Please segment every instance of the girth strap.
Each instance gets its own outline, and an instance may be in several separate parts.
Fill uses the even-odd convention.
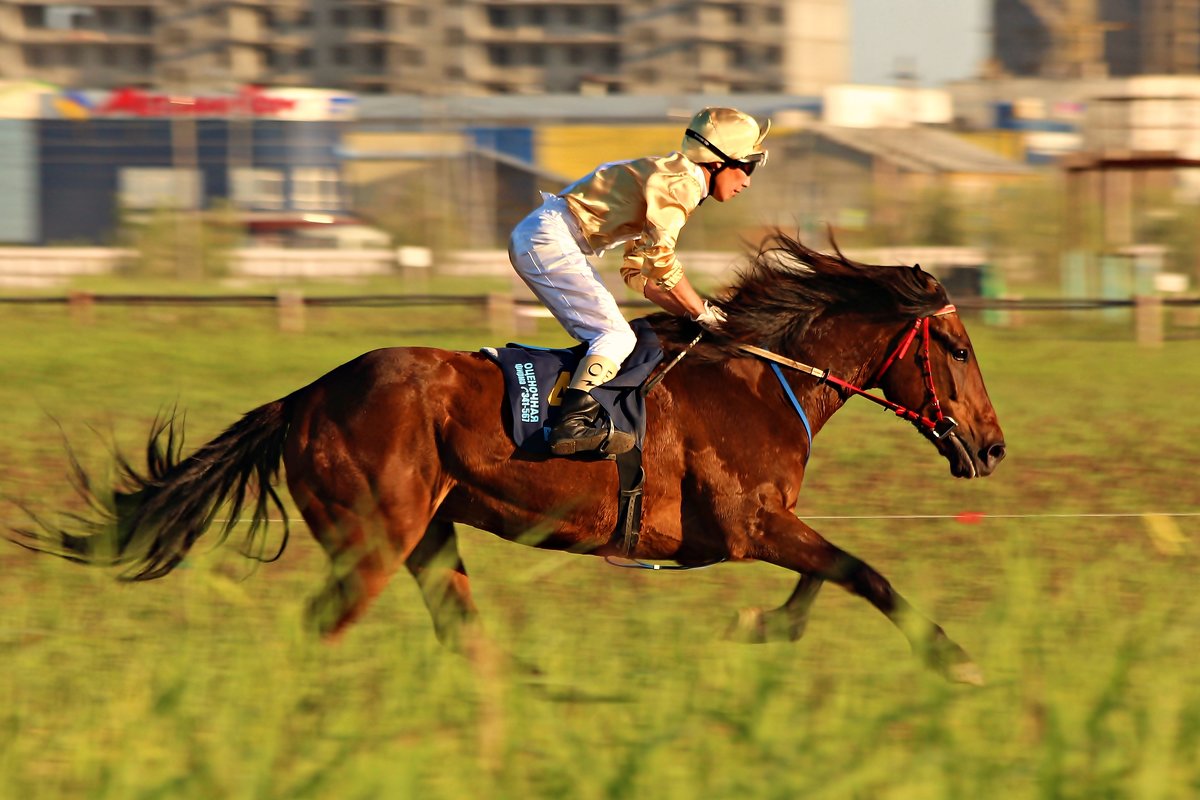
[[[613,538],[621,542],[621,553],[628,558],[632,558],[635,554],[640,534],[642,518],[642,499],[645,475],[642,466],[642,452],[640,448],[634,447],[628,451],[613,457],[617,467],[619,486],[618,518]]]

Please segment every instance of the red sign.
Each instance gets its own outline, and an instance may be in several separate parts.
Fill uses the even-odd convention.
[[[176,116],[270,116],[295,110],[297,100],[269,96],[257,87],[244,87],[235,95],[209,96],[199,96],[153,93],[137,88],[127,88],[113,91],[106,101],[92,110],[94,115],[109,115],[126,114],[145,117]]]

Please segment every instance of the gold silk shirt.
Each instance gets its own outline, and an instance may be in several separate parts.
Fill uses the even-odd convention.
[[[594,253],[598,254],[619,244],[625,243],[622,279],[641,294],[647,282],[653,281],[664,290],[670,290],[684,275],[675,253],[676,241],[686,221],[707,193],[707,175],[699,165],[678,152],[665,156],[655,156],[605,164],[560,192],[579,224],[581,232]]]

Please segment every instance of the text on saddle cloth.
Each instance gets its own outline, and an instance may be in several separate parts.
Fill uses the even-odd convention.
[[[485,348],[481,351],[499,365],[504,376],[507,402],[512,413],[511,435],[518,448],[532,453],[549,454],[548,431],[557,418],[561,394],[566,388],[577,365],[586,352],[585,343],[569,349],[549,349],[513,343],[503,348]],[[636,435],[638,448],[642,446],[645,433],[645,401],[639,389],[664,356],[657,336],[646,320],[638,319],[630,322],[638,340],[634,350],[625,360],[617,376],[603,385],[592,390],[591,394],[609,414],[616,428]]]

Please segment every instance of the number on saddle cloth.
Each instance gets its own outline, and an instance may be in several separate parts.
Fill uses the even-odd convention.
[[[548,433],[557,418],[560,396],[579,361],[586,354],[586,344],[568,349],[551,349],[512,343],[503,348],[485,348],[481,351],[499,365],[504,376],[507,400],[512,413],[511,436],[519,448],[531,453],[549,454]],[[640,449],[645,435],[645,401],[638,389],[662,359],[663,353],[657,336],[646,321],[639,319],[630,323],[638,339],[634,351],[623,363],[617,377],[590,392],[610,416],[616,428],[634,434]]]

